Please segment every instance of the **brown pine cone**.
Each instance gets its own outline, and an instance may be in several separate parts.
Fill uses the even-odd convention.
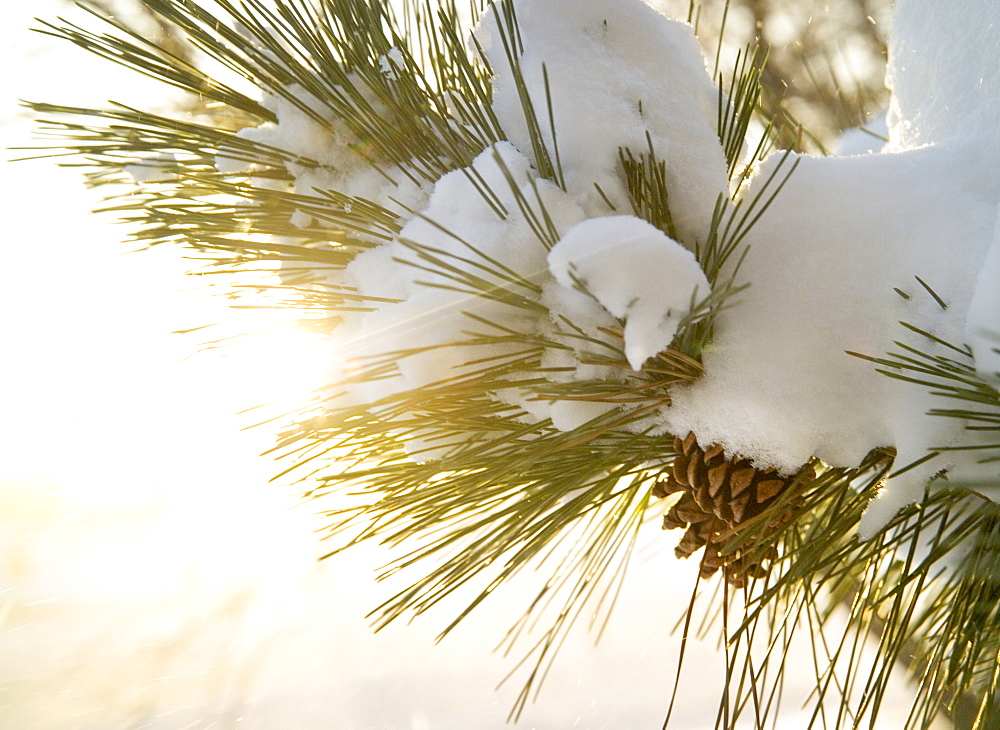
[[[772,506],[786,489],[797,479],[807,479],[813,476],[811,467],[807,465],[794,475],[785,477],[774,469],[757,470],[747,458],[737,456],[728,460],[721,445],[714,444],[705,449],[699,448],[695,434],[689,433],[685,439],[674,438],[674,447],[677,455],[667,475],[654,486],[652,495],[660,498],[682,491],[681,496],[664,517],[663,529],[687,528],[674,553],[679,558],[686,558],[701,548],[705,548],[700,570],[701,577],[709,577],[722,567],[729,583],[741,588],[749,577],[763,577],[768,572],[761,562],[775,558],[774,554],[752,556],[741,552],[723,555],[722,551],[737,529]],[[770,515],[768,525],[777,527],[792,519],[801,506],[801,499],[792,499],[779,514]]]

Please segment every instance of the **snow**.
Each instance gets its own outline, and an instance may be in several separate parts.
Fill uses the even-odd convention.
[[[556,146],[566,189],[540,177],[518,92],[492,9],[475,32],[495,74],[494,109],[511,141],[483,150],[469,169],[453,171],[437,181],[426,205],[405,226],[398,239],[359,255],[345,270],[345,283],[377,302],[370,312],[350,314],[336,336],[353,362],[376,362],[390,350],[397,353],[394,375],[349,386],[350,399],[368,404],[463,373],[468,363],[503,354],[503,347],[469,343],[471,333],[484,331],[469,315],[527,333],[538,333],[577,349],[580,342],[559,332],[563,318],[597,338],[624,319],[627,356],[633,369],[669,344],[693,299],[708,296],[709,284],[689,250],[633,215],[620,167],[620,147],[645,155],[651,147],[666,166],[670,191],[669,205],[678,236],[690,249],[708,229],[718,197],[727,193],[726,161],[715,129],[718,97],[691,28],[661,15],[640,2],[517,2],[516,6],[524,51],[519,60],[524,83],[540,116],[541,133],[552,150]],[[569,431],[608,411],[609,404],[543,401],[513,385],[494,394],[499,401],[518,407],[526,421],[550,419],[557,428]],[[428,255],[461,267],[487,285],[502,286],[546,305],[551,316],[472,295],[468,278],[457,287],[451,273],[427,270]],[[553,349],[543,355],[550,380],[615,376],[607,368],[579,363],[570,349]],[[520,206],[526,200],[537,220],[544,208],[555,238],[538,233]],[[573,292],[569,267],[589,287],[591,296]],[[601,236],[615,238],[617,246],[598,251]],[[279,130],[289,110],[278,108]],[[547,88],[551,93],[552,120],[548,120]],[[665,77],[662,68],[677,69]]]
[[[689,242],[706,232],[718,195],[728,191],[727,164],[715,129],[719,98],[692,30],[688,24],[670,20],[638,0],[523,0],[514,4],[524,50],[518,64],[549,150],[556,143],[568,190],[591,217],[632,211],[619,170],[619,148],[628,148],[637,155],[648,151],[647,132],[657,157],[666,162],[671,210],[681,239]],[[483,18],[477,36],[494,70],[494,110],[513,144],[526,155],[533,150],[518,90],[492,10]],[[595,184],[616,207],[611,211]],[[552,120],[547,114],[551,98]]]
[[[886,153],[823,159],[802,157],[788,184],[748,237],[749,253],[739,276],[751,285],[737,306],[721,315],[711,349],[705,356],[706,377],[678,393],[662,420],[674,434],[694,430],[703,440],[789,472],[813,455],[834,466],[855,466],[871,448],[895,446],[897,469],[926,455],[932,448],[972,443],[960,421],[926,415],[928,409],[945,405],[922,387],[885,378],[868,362],[848,356],[846,350],[882,358],[908,333],[897,322],[906,321],[953,343],[971,342],[980,371],[996,372],[995,334],[1000,327],[1000,260],[995,237],[1000,181],[997,177],[996,121],[1000,118],[1000,71],[995,62],[1000,34],[1000,6],[990,2],[963,4],[962,8],[921,0],[906,0],[897,11],[889,53],[892,94]],[[978,471],[974,457],[954,452],[890,480],[862,523],[861,534],[869,537],[901,507],[919,498],[928,480],[944,467],[953,480]],[[915,277],[927,283],[949,306],[943,311]],[[754,184],[758,187],[775,168],[774,158],[763,166]],[[926,350],[928,341],[909,343]]]
[[[346,195],[366,199],[402,215],[405,208],[419,209],[426,203],[427,191],[399,171],[398,167],[383,163],[383,171],[376,170],[364,156],[355,150],[365,149],[356,136],[337,115],[318,99],[302,87],[292,84],[282,93],[271,91],[263,93],[262,105],[274,113],[278,121],[245,128],[238,132],[239,137],[291,153],[299,158],[299,162],[286,162],[286,170],[292,177],[290,189],[302,195],[314,195],[316,190],[335,190]],[[249,163],[220,154],[215,159],[216,168],[225,175],[251,171]],[[277,182],[267,177],[253,177],[253,183],[261,187],[273,187]],[[389,116],[382,104],[369,93],[374,112]],[[398,59],[399,51],[395,48],[384,59]]]
[[[973,350],[977,369],[980,374],[987,377],[1000,378],[1000,217],[998,217],[991,246],[976,279],[966,326],[966,340]]]
[[[881,152],[888,137],[888,130],[886,114],[882,114],[870,120],[862,126],[846,130],[837,141],[835,152],[838,156],[846,156]]]
[[[899,0],[892,20],[886,84],[892,91],[889,114],[890,142],[895,148],[902,149],[958,137],[979,137],[985,142],[996,141],[998,121],[1000,117],[1000,66],[997,62],[997,37],[1000,32],[1000,5],[992,0],[970,0],[959,3],[943,3],[932,0]]]
[[[124,170],[138,183],[160,182],[174,179],[174,174],[170,168],[177,163],[176,156],[171,154],[165,154],[145,159],[140,163],[124,165]]]
[[[886,81],[893,91],[890,113],[890,144],[896,147],[917,146],[959,137],[975,139],[995,161],[999,156],[1000,138],[1000,65],[996,63],[1000,17],[1000,4],[986,0],[979,0],[954,6],[926,0],[905,0],[896,11],[893,22],[893,45]],[[978,370],[983,376],[994,377],[1000,370],[1000,355],[995,351],[1000,345],[1000,230],[999,226],[992,237],[992,244],[980,267],[972,268],[973,300],[970,305],[964,339],[973,349]]]
[[[710,287],[703,271],[692,253],[649,223],[634,216],[610,216],[588,219],[572,227],[548,254],[549,270],[561,285],[568,288],[581,286],[614,316],[625,320],[624,337],[626,355],[633,370],[640,371],[645,360],[670,346],[681,321],[693,304],[709,295]]]
[[[400,231],[399,238],[358,255],[345,270],[345,281],[362,296],[373,299],[372,311],[350,314],[339,336],[343,350],[356,360],[379,360],[388,350],[407,354],[397,358],[398,375],[359,384],[351,389],[360,402],[371,402],[461,374],[469,363],[504,353],[502,345],[468,344],[470,328],[481,332],[488,328],[472,320],[469,315],[531,332],[541,327],[539,314],[486,297],[476,296],[474,292],[504,285],[506,277],[525,282],[514,289],[528,295],[547,272],[546,248],[521,213],[505,175],[520,181],[519,192],[530,199],[537,191],[555,227],[561,231],[584,217],[578,206],[551,182],[540,180],[530,171],[527,159],[508,143],[501,143],[477,156],[469,170],[455,170],[437,181],[426,208]],[[452,272],[427,269],[426,255],[459,268],[478,279],[452,278]],[[480,190],[477,180],[498,194],[497,200],[509,214],[501,217]]]
[[[390,51],[379,58],[378,63],[380,71],[388,78],[393,79],[398,78],[398,70],[403,67],[404,60],[402,52],[399,48],[393,47]]]

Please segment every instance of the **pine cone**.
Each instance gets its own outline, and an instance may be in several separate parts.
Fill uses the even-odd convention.
[[[674,438],[674,447],[677,455],[667,476],[657,482],[652,491],[653,496],[662,497],[679,492],[684,492],[664,517],[663,529],[687,528],[674,552],[678,558],[687,558],[699,549],[705,547],[700,570],[701,577],[709,577],[722,567],[729,584],[742,588],[748,577],[763,577],[768,572],[761,562],[775,558],[774,554],[749,554],[738,552],[723,556],[721,552],[739,527],[768,509],[795,480],[813,476],[811,467],[807,465],[795,475],[783,476],[774,469],[757,470],[746,457],[727,458],[721,445],[714,444],[703,450],[699,447],[694,433],[689,433],[685,439]],[[801,506],[801,499],[793,499],[787,503],[779,514],[769,516],[769,526],[775,528],[791,520]]]

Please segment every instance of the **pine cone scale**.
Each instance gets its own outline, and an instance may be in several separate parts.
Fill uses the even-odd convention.
[[[682,454],[678,454],[673,463],[671,470],[672,477],[679,487],[679,488],[690,487],[690,483],[687,479],[687,475],[688,461],[687,457]]]
[[[746,516],[746,510],[749,503],[750,495],[747,493],[733,499],[730,503],[734,521],[737,523],[743,522]]]
[[[764,502],[772,499],[782,492],[786,485],[786,481],[782,479],[771,479],[762,481],[757,484],[757,498],[758,502]]]
[[[704,464],[703,459],[703,454],[699,451],[695,451],[690,457],[687,466],[686,474],[688,485],[693,488],[698,486],[699,477],[701,473]]]
[[[751,467],[744,467],[730,474],[730,488],[731,492],[734,496],[738,496],[752,484],[756,471]]]
[[[726,478],[729,473],[728,464],[724,463],[707,470],[706,474],[709,484],[709,491],[712,498],[715,499],[722,489],[726,482]]]

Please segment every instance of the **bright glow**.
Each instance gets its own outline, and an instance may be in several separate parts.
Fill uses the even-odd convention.
[[[219,358],[219,366],[226,370],[235,390],[241,390],[244,408],[260,406],[263,411],[278,416],[295,411],[315,400],[319,389],[330,376],[332,369],[328,361],[332,354],[330,339],[299,329],[294,322],[289,321],[287,312],[279,310],[253,310],[251,318],[233,317],[236,321],[235,330],[245,325],[232,344],[212,353]]]

